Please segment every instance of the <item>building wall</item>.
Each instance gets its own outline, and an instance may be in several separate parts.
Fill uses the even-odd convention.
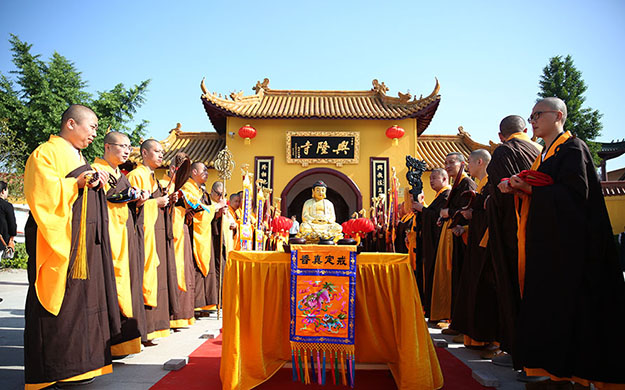
[[[249,164],[251,173],[254,168],[254,157],[259,156],[274,156],[273,187],[274,195],[279,197],[282,191],[291,179],[305,170],[322,167],[334,169],[348,176],[359,187],[365,208],[370,207],[370,157],[389,157],[389,167],[397,168],[397,176],[403,188],[407,185],[405,159],[406,154],[416,155],[416,119],[410,119],[395,121],[371,120],[334,120],[312,119],[251,120],[228,117],[227,132],[236,134],[226,136],[226,142],[234,157],[236,166],[231,179],[227,184],[230,192],[241,189],[242,184],[241,169],[242,164]],[[338,167],[334,164],[311,164],[305,168],[298,164],[286,164],[286,131],[360,131],[360,151],[358,164],[348,164]],[[393,146],[391,140],[385,136],[386,129],[393,125],[401,126],[406,132],[397,146]],[[238,136],[238,129],[248,123],[257,130],[257,135],[248,146],[244,144],[244,139]]]
[[[611,196],[605,197],[606,204],[610,218],[611,223],[614,235],[619,234],[625,230],[625,195],[620,195],[618,196]]]

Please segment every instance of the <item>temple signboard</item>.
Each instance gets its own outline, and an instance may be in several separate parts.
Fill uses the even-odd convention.
[[[287,131],[286,154],[288,163],[302,164],[304,166],[311,164],[335,164],[338,166],[345,164],[358,164],[360,151],[360,132],[311,131]]]

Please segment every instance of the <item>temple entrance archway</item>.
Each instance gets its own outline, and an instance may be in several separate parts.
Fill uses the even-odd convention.
[[[312,197],[312,186],[316,181],[321,180],[327,184],[326,198],[334,204],[337,224],[344,223],[355,212],[362,208],[362,195],[358,187],[353,180],[344,174],[336,170],[328,168],[313,168],[300,173],[288,182],[281,194],[282,204],[282,215],[289,217],[295,214],[301,223],[301,213],[304,202]]]

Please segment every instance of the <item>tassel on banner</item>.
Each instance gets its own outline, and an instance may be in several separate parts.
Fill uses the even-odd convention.
[[[334,357],[334,371],[335,379],[334,384],[336,385],[340,381],[339,366],[338,358],[338,354],[339,353],[335,352]]]
[[[304,376],[304,382],[305,384],[309,384],[309,380],[308,363],[307,354],[305,350],[304,349],[303,358]]]
[[[317,383],[319,384],[323,384],[322,381],[321,369],[320,356],[318,349],[317,351]],[[324,368],[325,370],[325,367]]]
[[[291,357],[292,363],[292,377],[293,381],[300,381],[305,384],[315,383],[325,385],[326,381],[326,370],[329,370],[332,376],[332,383],[335,385],[340,384],[353,387],[355,378],[355,357],[353,345],[306,343],[292,343]]]
[[[295,356],[295,352],[292,348],[292,374],[294,383],[296,381],[298,376],[297,373],[297,368]]]
[[[71,273],[72,280],[73,279],[87,280],[89,275],[87,262],[86,233],[87,204],[88,202],[88,187],[84,186],[83,195],[81,206],[81,215],[78,245],[76,253],[76,257],[72,266]]]
[[[324,385],[326,384],[326,353],[327,352],[323,351],[323,369],[321,372],[321,384]]]
[[[315,382],[316,380],[317,375],[316,374],[314,360],[314,353],[311,349],[310,353],[310,357],[311,377],[311,383]]]
[[[352,354],[352,387],[356,386],[355,385],[355,354]]]
[[[345,365],[345,354],[343,353],[341,353],[340,358],[341,378],[343,386],[347,386],[346,374]]]
[[[298,349],[297,353],[298,355],[298,362],[300,377],[300,381],[303,382],[304,382],[304,376],[302,364],[301,353]]]

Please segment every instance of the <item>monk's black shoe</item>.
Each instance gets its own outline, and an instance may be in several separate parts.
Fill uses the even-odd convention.
[[[87,385],[93,382],[94,382],[95,378],[91,378],[82,380],[74,381],[70,381],[58,382],[55,384],[56,388],[60,389],[71,388],[79,386]]]

